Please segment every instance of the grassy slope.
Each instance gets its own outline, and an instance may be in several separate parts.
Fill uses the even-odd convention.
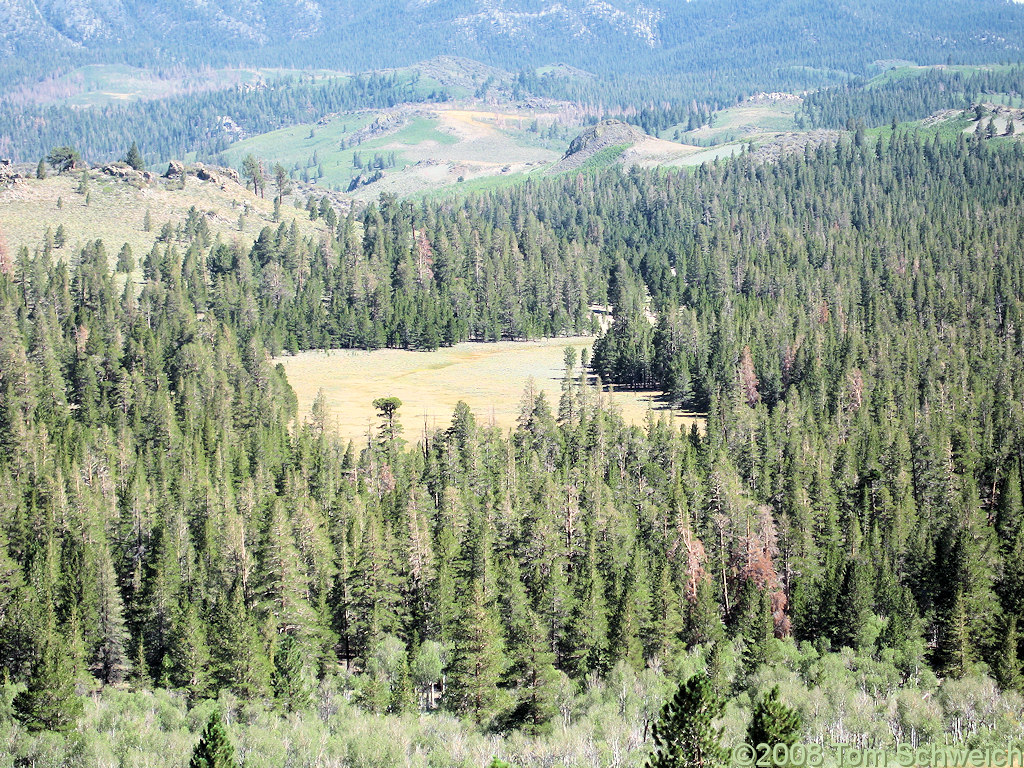
[[[102,238],[112,259],[124,243],[130,245],[137,261],[152,248],[164,223],[181,224],[192,206],[203,212],[212,234],[226,241],[237,238],[251,243],[263,227],[273,224],[271,200],[261,200],[241,186],[228,182],[224,191],[219,186],[190,177],[182,190],[162,180],[140,188],[94,171],[90,173],[88,206],[85,196],[77,193],[80,175],[51,176],[44,180],[28,179],[8,188],[0,188],[0,227],[13,254],[23,245],[31,249],[40,245],[48,228],[53,232],[63,224],[67,238],[66,245],[57,253],[73,254],[87,242]],[[311,221],[305,212],[285,205],[281,218],[288,224],[294,218],[303,234],[318,232],[322,226]],[[145,232],[143,225],[147,209],[151,214],[152,230]],[[250,212],[243,217],[244,228],[239,230],[239,217],[247,208]]]
[[[722,110],[714,114],[711,125],[692,131],[686,131],[684,125],[670,127],[660,134],[662,138],[701,145],[720,144],[741,140],[761,138],[782,132],[797,130],[793,119],[800,105],[795,101],[775,101],[777,102],[754,103],[748,102]]]
[[[313,75],[319,78],[345,77],[346,73],[328,70],[305,71],[276,68],[226,68],[202,70],[174,70],[162,73],[122,64],[94,64],[80,67],[59,76],[19,88],[10,96],[17,100],[26,100],[44,104],[59,104],[78,107],[98,107],[141,100],[159,99],[186,93],[221,90],[242,86],[252,86],[258,83],[286,76]]]
[[[866,85],[867,88],[872,88],[902,79],[921,76],[934,69],[953,71],[970,74],[982,71],[1002,72],[1011,69],[1010,65],[999,64],[981,65],[934,65],[922,66],[907,64],[888,69],[870,79]]]
[[[529,131],[534,120],[554,120],[554,113],[509,107],[500,111],[451,104],[436,106],[402,106],[388,112],[399,115],[406,123],[398,130],[354,143],[358,133],[383,113],[370,111],[339,115],[322,125],[300,125],[237,142],[223,154],[225,162],[237,168],[250,152],[270,163],[281,162],[287,169],[306,169],[314,180],[321,165],[325,175],[317,182],[330,189],[345,191],[355,175],[371,173],[354,167],[353,154],[357,151],[366,163],[373,160],[375,154],[394,155],[395,167],[384,168],[385,179],[355,191],[353,199],[372,200],[385,191],[404,196],[457,185],[459,177],[467,181],[495,177],[515,176],[544,166],[556,160],[562,149],[556,142],[545,142]],[[312,164],[314,152],[318,163]]]
[[[340,143],[373,121],[374,113],[366,112],[341,116],[324,125],[308,124],[294,126],[258,136],[234,144],[223,154],[224,162],[234,167],[240,167],[244,158],[251,153],[272,163],[279,162],[291,171],[296,163],[301,168],[308,168],[311,177],[315,178],[318,168],[311,163],[315,154],[324,168],[325,177],[319,181],[324,186],[346,188],[356,172],[352,164],[352,149],[340,150]],[[366,149],[360,145],[357,150],[365,153]]]

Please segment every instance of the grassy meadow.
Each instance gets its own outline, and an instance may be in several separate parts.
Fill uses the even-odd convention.
[[[322,388],[328,405],[329,421],[343,438],[365,442],[369,428],[376,428],[379,421],[371,401],[381,396],[396,396],[404,402],[399,414],[406,440],[416,441],[424,432],[448,426],[457,401],[465,400],[480,422],[493,424],[505,430],[515,427],[523,391],[532,377],[535,387],[545,392],[553,411],[557,412],[561,380],[564,373],[563,352],[568,345],[578,350],[591,348],[592,337],[571,337],[526,342],[464,343],[432,352],[397,350],[344,350],[310,351],[274,359],[282,364],[299,402],[300,419],[308,418],[314,399]],[[657,416],[670,414],[655,394],[622,390],[605,394],[629,422],[642,425],[650,408]],[[673,412],[672,417],[675,424],[689,427],[696,419]]]

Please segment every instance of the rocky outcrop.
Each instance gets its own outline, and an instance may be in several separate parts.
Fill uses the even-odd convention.
[[[213,166],[207,166],[201,163],[197,163],[188,173],[193,173],[200,180],[220,185],[222,186],[228,182],[232,182],[236,184],[241,184],[239,173],[235,169]]]
[[[184,164],[179,161],[171,160],[165,173],[163,178],[172,179],[179,179],[184,177],[186,173],[186,168]]]
[[[586,130],[574,139],[570,144],[563,160],[582,153],[589,157],[604,148],[626,144],[632,145],[646,138],[647,134],[633,126],[618,120],[606,120]]]
[[[585,130],[571,142],[563,158],[550,169],[549,173],[557,173],[573,170],[581,166],[592,157],[603,150],[612,147],[630,147],[649,138],[642,130],[618,120],[605,120]]]
[[[165,179],[173,180],[184,179],[189,176],[193,176],[199,180],[217,185],[224,189],[230,184],[241,184],[240,174],[234,169],[197,163],[191,166],[187,166],[180,161],[172,160],[169,164],[167,171],[164,175]]]
[[[104,174],[124,181],[149,184],[156,180],[156,175],[149,171],[139,171],[122,162],[115,162],[102,166],[100,170]]]
[[[0,163],[0,185],[8,186],[20,182],[24,177],[20,172],[16,171],[14,165],[9,162],[5,163]]]

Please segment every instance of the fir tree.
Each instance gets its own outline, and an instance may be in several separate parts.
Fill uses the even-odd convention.
[[[288,711],[300,711],[310,705],[311,699],[305,676],[305,667],[301,646],[291,634],[285,634],[279,642],[274,657],[273,687],[277,698]]]
[[[194,750],[188,768],[238,768],[234,748],[229,739],[221,719],[220,713],[215,710],[210,717],[199,741]]]
[[[142,171],[145,166],[144,160],[136,142],[134,140],[125,156],[124,161],[128,166],[137,171]]]
[[[801,718],[796,710],[785,705],[780,699],[779,686],[774,687],[761,697],[754,706],[747,732],[746,743],[756,748],[759,744],[766,744],[772,747],[781,744],[788,746],[795,744],[799,736],[801,727]]]
[[[452,660],[447,671],[444,698],[445,705],[453,711],[471,715],[478,723],[487,720],[495,711],[499,694],[498,683],[506,665],[503,650],[501,633],[486,603],[482,586],[479,581],[473,581],[471,589],[471,595],[461,614],[453,636]]]
[[[27,689],[18,693],[13,702],[15,717],[30,730],[66,731],[73,729],[84,710],[83,703],[75,689],[75,673],[72,656],[67,642],[61,638],[56,630],[49,630],[44,637],[39,654],[31,669],[27,682]]]
[[[729,752],[721,744],[722,728],[716,728],[715,723],[724,711],[724,701],[715,693],[708,677],[698,673],[681,684],[675,694],[663,705],[658,722],[653,727],[654,749],[646,764],[650,768],[723,768],[728,764]]]
[[[122,247],[119,253],[116,265],[116,271],[123,273],[131,273],[135,268],[135,262],[130,245],[126,242]]]

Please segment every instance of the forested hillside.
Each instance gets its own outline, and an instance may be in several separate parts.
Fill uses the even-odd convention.
[[[1021,443],[1024,148],[975,138],[924,141],[907,132],[877,141],[855,138],[763,164],[748,156],[685,173],[640,170],[560,177],[448,203],[414,204],[384,199],[356,218],[323,208],[336,236],[306,241],[286,226],[266,230],[251,249],[211,240],[201,226],[185,226],[146,256],[141,285],[112,272],[113,244],[94,243],[69,260],[44,247],[0,259],[0,655],[12,714],[29,728],[67,729],[82,711],[73,685],[175,689],[194,702],[224,689],[240,699],[304,711],[315,679],[372,713],[441,709],[498,732],[567,729],[579,708],[597,708],[602,688],[644,675],[675,677],[703,665],[723,692],[757,692],[772,675],[790,674],[791,694],[807,712],[807,732],[889,746],[897,738],[1008,737],[1000,706],[1013,710],[1022,681],[1017,624],[1024,592]],[[605,406],[584,362],[568,355],[559,403],[524,391],[518,429],[501,435],[458,407],[448,428],[419,441],[394,429],[396,401],[381,397],[379,428],[366,445],[338,444],[322,404],[301,415],[281,369],[267,364],[272,352],[326,345],[432,346],[458,339],[557,334],[586,326],[589,302],[613,303],[617,320],[595,347],[592,372],[623,385],[655,385],[708,414],[706,434],[676,432],[653,418],[645,430],[628,426]],[[918,695],[882,730],[816,709],[831,662],[852,673],[883,708],[907,690],[940,691],[941,710],[921,715]],[[1004,690],[990,714],[961,717],[951,696],[988,675]]]
[[[807,93],[796,119],[799,126],[852,129],[858,125],[873,127],[895,122],[905,122],[923,119],[943,110],[957,109],[968,110],[978,103],[994,99],[1000,101],[1008,99],[1015,105],[1024,93],[1024,67],[1010,66],[964,72],[951,69],[934,68],[880,76],[880,82],[859,83]]]
[[[309,78],[282,77],[261,88],[240,87],[222,91],[85,109],[56,105],[41,106],[9,103],[0,104],[0,134],[3,152],[22,162],[44,157],[52,147],[70,144],[79,147],[87,161],[99,163],[120,158],[124,147],[135,141],[145,148],[145,161],[151,164],[192,155],[210,160],[241,136],[256,135],[303,122],[313,123],[330,114],[359,109],[382,109],[400,104],[445,101],[451,96],[443,87],[423,81],[416,74],[371,74],[351,77]]]
[[[604,74],[683,74],[695,80],[707,71],[727,80],[759,79],[797,66],[859,72],[878,59],[900,59],[939,64],[949,55],[963,62],[1014,60],[1021,54],[1023,9],[1001,0],[921,0],[846,2],[703,0],[681,3],[666,0],[591,2],[531,2],[527,0],[436,0],[427,3],[386,0],[370,4],[344,0],[230,3],[105,3],[89,0],[44,5],[26,0],[13,0],[1,10],[0,50],[10,59],[10,74],[26,74],[99,60],[154,66],[181,63],[191,67],[233,64],[366,69],[405,65],[440,54],[458,54],[516,70],[562,61]]]

